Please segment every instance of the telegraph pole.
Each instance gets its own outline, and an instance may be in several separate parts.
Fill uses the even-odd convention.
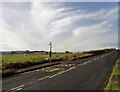
[[[52,51],[52,42],[49,43],[50,50],[49,54],[50,58],[50,63],[51,63]]]

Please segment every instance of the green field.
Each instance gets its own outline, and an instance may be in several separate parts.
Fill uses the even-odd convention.
[[[3,63],[2,61],[3,65],[6,64],[11,63],[22,62],[22,63],[27,61],[31,61],[32,62],[36,60],[41,60],[48,57],[48,55],[44,55],[34,54],[25,54],[27,55],[21,54],[7,54],[2,56],[2,59]]]
[[[33,62],[37,62],[38,60],[38,62],[42,61],[47,58],[49,58],[49,55],[47,54],[25,54],[27,55],[21,54],[5,54],[7,55],[3,55],[2,58],[2,63],[3,65],[6,64],[19,62],[23,63],[27,61]],[[86,56],[91,54],[81,53],[72,53],[70,54],[54,54],[52,55],[52,59],[57,58],[61,58],[65,60],[66,59],[71,59],[75,57],[81,57]]]
[[[119,59],[117,60],[116,65],[114,67],[110,79],[105,89],[107,91],[107,90],[111,90],[111,91],[113,90],[113,91],[115,91],[115,92],[117,91],[120,90],[119,79],[120,78],[120,56],[119,56]],[[115,90],[116,90],[116,91]]]
[[[2,57],[2,67],[3,71],[6,71],[6,69],[18,69],[27,67],[32,65],[36,65],[42,63],[51,61],[50,60],[49,55],[47,54],[38,54],[30,53],[25,55],[23,54],[4,54]],[[52,54],[51,62],[52,61],[60,61],[71,60],[76,59],[82,57],[89,56],[92,54],[82,53],[63,53],[61,54]]]

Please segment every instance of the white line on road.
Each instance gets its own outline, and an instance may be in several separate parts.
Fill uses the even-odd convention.
[[[38,79],[40,81],[44,79],[49,78],[49,76],[45,76],[45,77]]]
[[[60,74],[58,73],[56,74],[55,74],[49,77],[50,78],[54,77]]]
[[[88,63],[89,61],[89,63],[93,61],[89,60]]]
[[[94,58],[94,60],[97,60],[97,58]]]
[[[12,92],[16,92],[17,91],[22,90],[22,88],[19,88],[15,90],[12,90]],[[9,91],[8,90],[8,92],[9,92]]]
[[[83,64],[79,64],[79,66],[81,65]]]
[[[93,61],[91,60],[88,61],[81,64],[77,64],[80,66],[80,65],[84,65]]]
[[[22,87],[25,85],[22,85],[18,86],[14,88],[13,88],[9,90],[14,90]]]
[[[19,88],[15,90],[19,91],[17,90],[22,90],[22,88]]]
[[[59,75],[69,71],[77,67],[72,67],[64,71],[58,73],[49,77],[50,78],[52,78]]]
[[[87,61],[89,62],[85,62],[81,65],[84,65],[92,61]]]

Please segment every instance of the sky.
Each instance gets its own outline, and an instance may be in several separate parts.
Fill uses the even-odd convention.
[[[95,49],[110,48],[112,47],[117,49],[118,45],[118,3],[116,2],[86,2],[2,2],[2,13],[0,13],[0,34],[1,32],[0,39],[0,50],[5,50],[3,51],[10,50],[49,50],[49,42],[53,42],[53,51],[67,51],[65,50],[74,51],[82,51]]]

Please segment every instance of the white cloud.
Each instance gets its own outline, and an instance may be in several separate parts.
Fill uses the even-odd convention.
[[[80,27],[74,30],[73,31],[73,35],[69,38],[64,40],[62,44],[59,44],[57,48],[60,49],[58,48],[62,48],[64,50],[65,47],[63,46],[69,47],[68,49],[75,51],[79,50],[83,51],[81,50],[90,49],[95,49],[100,48],[109,47],[109,45],[114,44],[114,46],[117,45],[117,34],[115,34],[112,32],[111,32],[112,30],[110,29],[108,24],[110,23],[107,21],[103,22],[102,22],[99,24],[94,25],[90,26]],[[74,49],[75,48],[77,49]]]
[[[54,45],[54,51],[58,51],[71,50],[73,51],[82,50],[92,49],[101,48],[112,46],[116,46],[117,44],[117,31],[118,30],[113,28],[117,26],[113,26],[114,21],[116,24],[117,16],[117,8],[114,8],[102,9],[98,11],[90,11],[79,9],[80,10],[68,11],[71,10],[67,8],[62,4],[53,5],[53,6],[48,3],[43,3],[33,2],[31,5],[31,9],[26,11],[20,11],[16,9],[9,9],[6,7],[2,7],[4,8],[3,15],[3,20],[1,26],[0,24],[0,29],[2,32],[2,36],[1,34],[2,40],[2,44],[7,47],[2,47],[3,50],[7,50],[11,49],[22,50],[28,49],[33,50],[48,50],[48,44],[51,40],[52,41]],[[84,24],[81,22],[85,22],[84,25],[78,24],[80,23]],[[94,23],[93,20],[98,22]],[[114,33],[113,29],[116,31]],[[60,7],[57,6],[59,5]]]

